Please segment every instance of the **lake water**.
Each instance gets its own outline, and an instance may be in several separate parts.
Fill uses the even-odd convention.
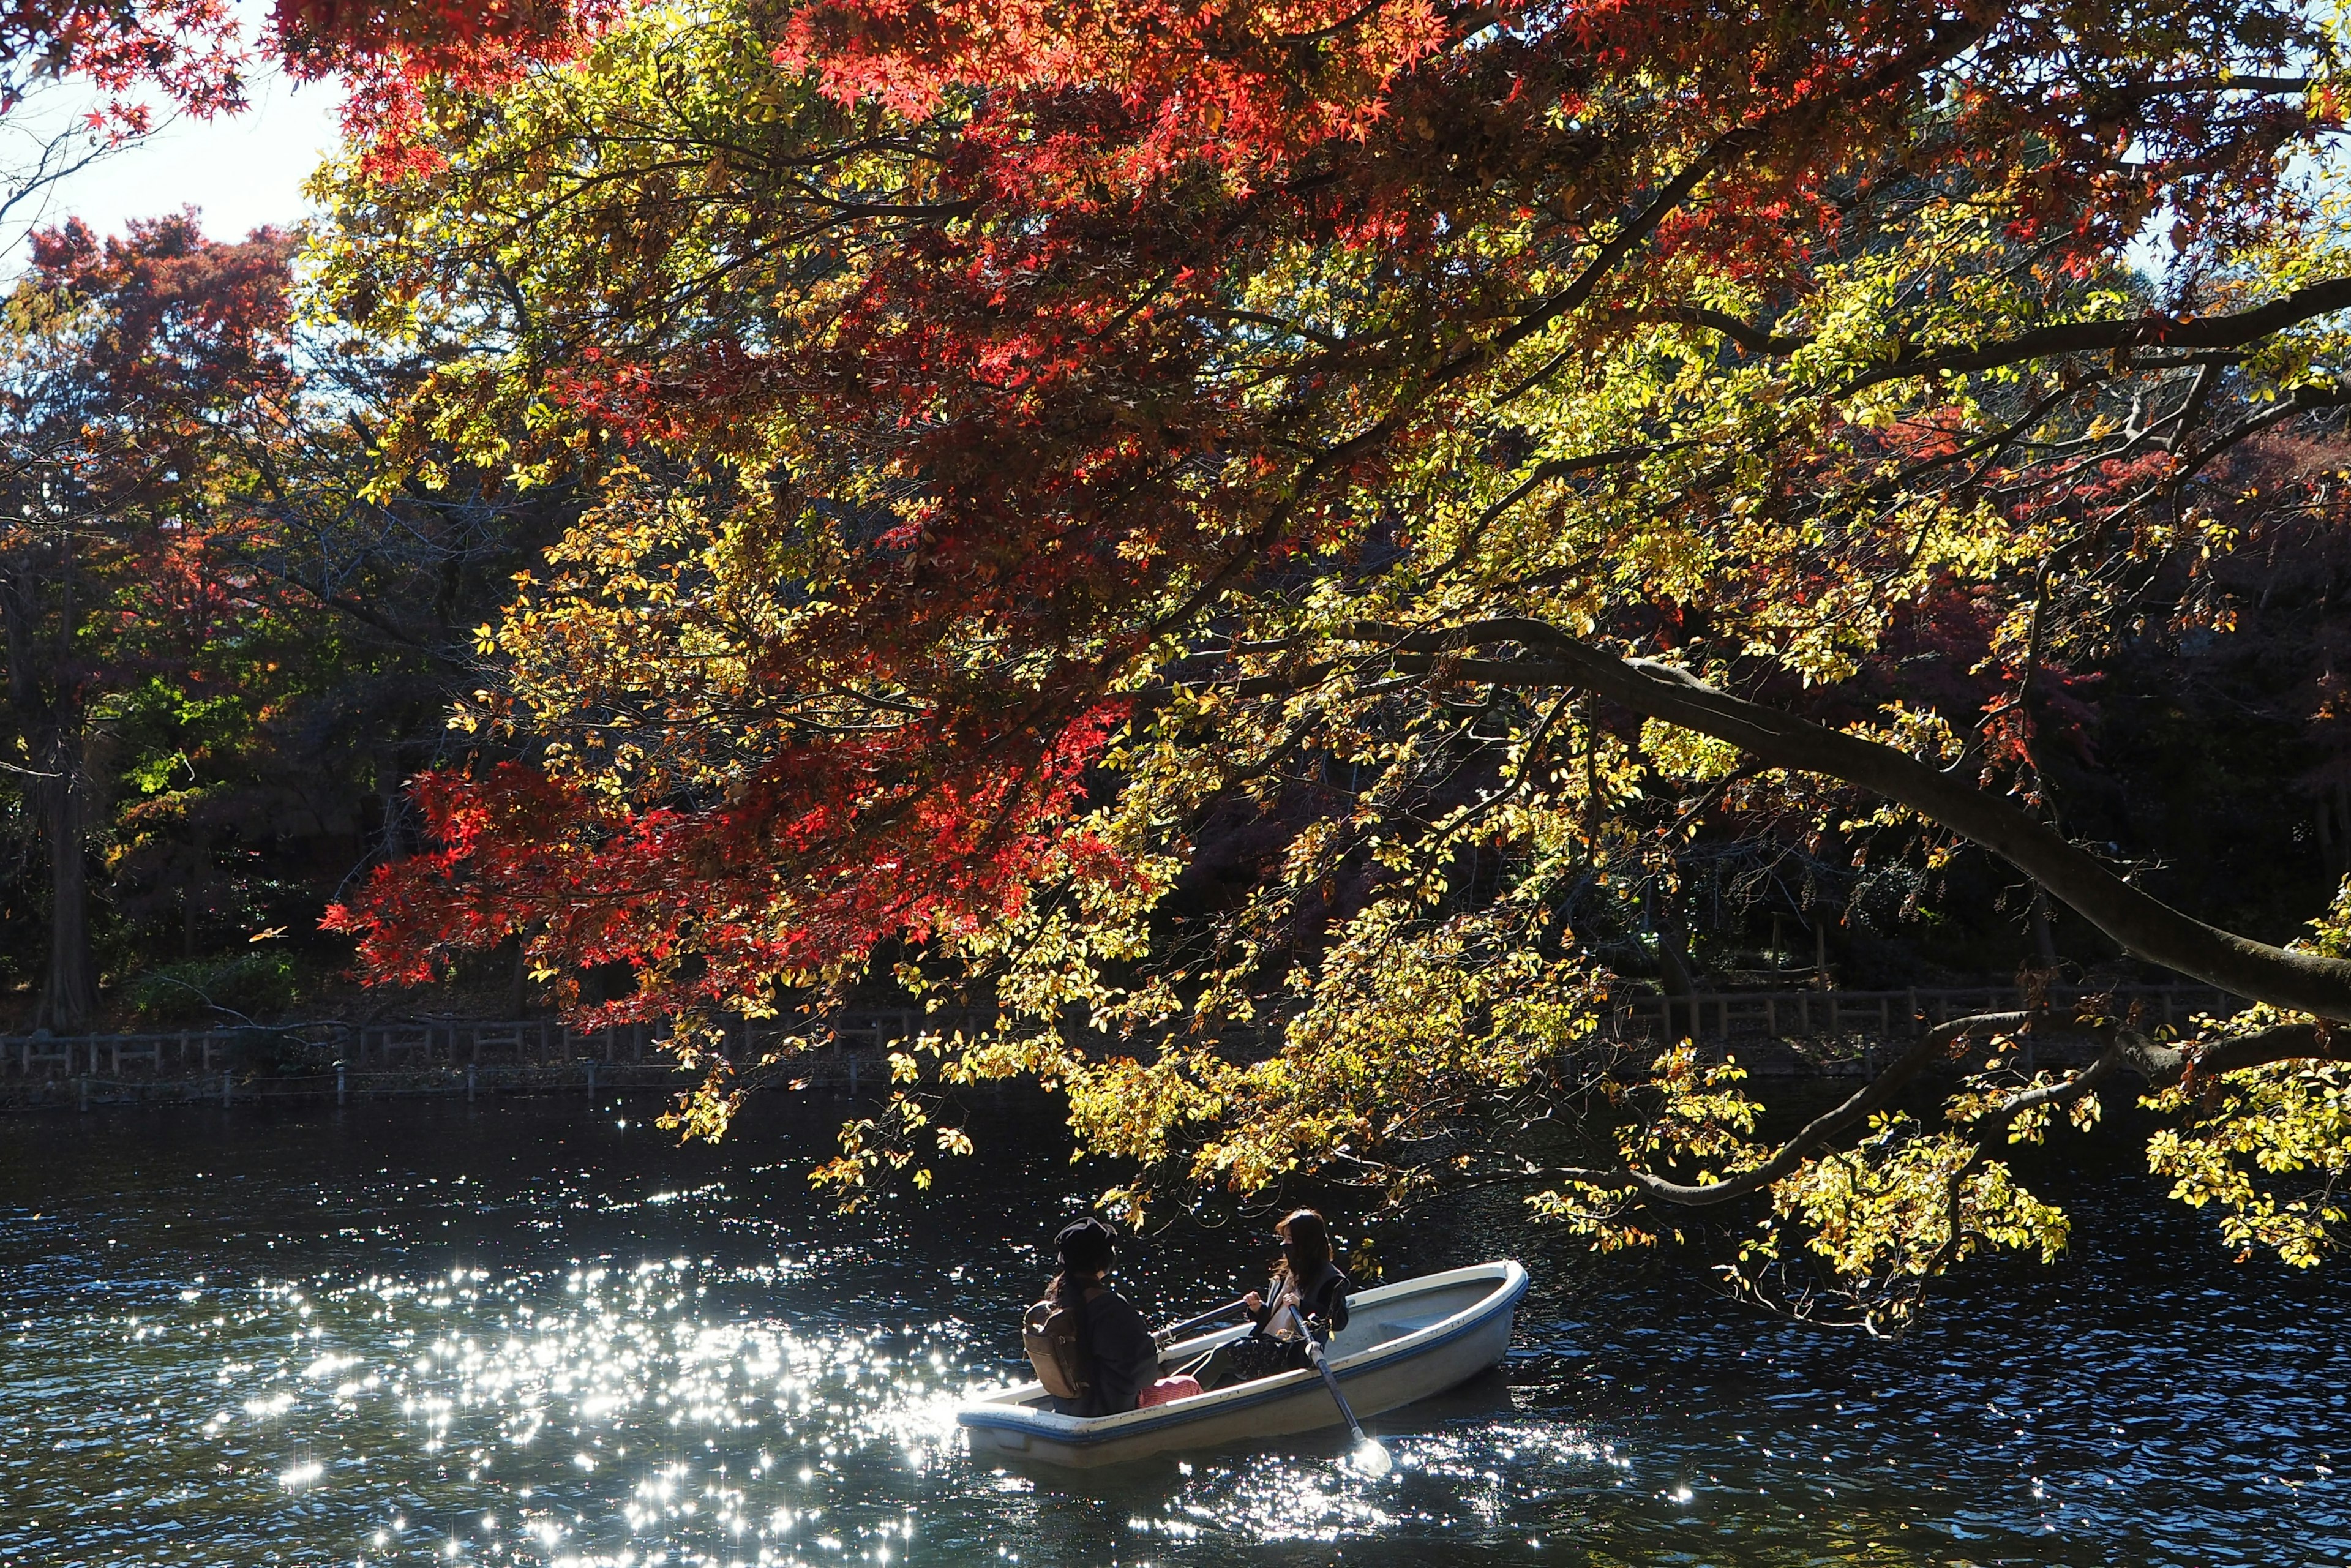
[[[2045,1188],[2075,1203],[2077,1250],[2061,1268],[1976,1270],[1928,1327],[1895,1346],[1800,1329],[1722,1302],[1685,1262],[1593,1260],[1494,1203],[1459,1206],[1385,1239],[1392,1275],[1513,1254],[1535,1278],[1505,1367],[1466,1390],[1374,1421],[1400,1462],[1382,1482],[1349,1471],[1337,1443],[1303,1438],[1075,1478],[974,1462],[946,1413],[957,1391],[1015,1369],[1018,1310],[1041,1281],[1036,1246],[1099,1174],[1072,1169],[1050,1115],[998,1107],[944,1196],[842,1220],[807,1189],[807,1162],[827,1147],[840,1103],[762,1103],[724,1148],[681,1150],[640,1120],[650,1105],[606,1101],[358,1103],[346,1110],[128,1111],[0,1117],[0,1562],[9,1564],[707,1565],[809,1563],[2351,1564],[2351,1280],[2231,1262],[2195,1217],[2147,1202],[2144,1178]],[[1130,1293],[1171,1318],[1237,1295],[1267,1250],[1250,1238],[1177,1227],[1125,1266]],[[2114,1166],[2128,1147],[2112,1135],[2073,1156]]]

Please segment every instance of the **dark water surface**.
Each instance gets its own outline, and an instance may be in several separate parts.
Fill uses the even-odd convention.
[[[2152,1202],[2145,1180],[2043,1186],[2074,1206],[2076,1251],[2061,1268],[1977,1270],[1907,1343],[1878,1347],[1758,1318],[1707,1295],[1685,1264],[1595,1260],[1517,1223],[1506,1203],[1460,1208],[1387,1241],[1392,1273],[1518,1255],[1536,1277],[1505,1369],[1458,1394],[1374,1421],[1400,1462],[1384,1482],[1356,1478],[1332,1443],[1303,1438],[1075,1479],[974,1463],[951,1426],[956,1395],[1011,1370],[1017,1311],[1040,1279],[1033,1247],[1091,1175],[1071,1169],[1050,1116],[999,1111],[944,1197],[842,1221],[805,1184],[839,1105],[764,1106],[723,1150],[676,1150],[630,1105],[368,1103],[346,1111],[109,1112],[0,1119],[0,1562],[11,1564],[542,1564],[1451,1563],[1622,1564],[2351,1564],[2350,1285],[2231,1262],[2196,1218]],[[1126,1270],[1130,1291],[1162,1316],[1211,1305],[1260,1262],[1261,1246],[1193,1232],[1155,1243]]]

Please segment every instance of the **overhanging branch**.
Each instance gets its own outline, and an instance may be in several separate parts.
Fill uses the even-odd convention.
[[[1999,1030],[2023,1028],[2034,1015],[2023,1012],[1973,1015],[1929,1029],[1909,1051],[1840,1105],[1814,1119],[1763,1164],[1719,1182],[1700,1185],[1680,1184],[1643,1171],[1624,1172],[1626,1184],[1646,1200],[1685,1207],[1713,1206],[1751,1195],[1795,1171],[1803,1161],[1831,1139],[1886,1107],[1909,1082],[1961,1040]]]
[[[1435,632],[1369,625],[1357,633],[1391,650],[1394,668],[1427,671],[1440,664],[1454,677],[1525,687],[1578,686],[1643,715],[1726,741],[1771,767],[1837,778],[1906,807],[2002,857],[2136,956],[2241,997],[2332,1019],[2351,1020],[2351,962],[2262,943],[2199,922],[2137,887],[2012,803],[1881,743],[1838,731],[1721,691],[1673,664],[1617,656],[1531,617],[1499,617]],[[1456,657],[1456,650],[1510,646],[1529,650],[1533,657]]]
[[[2305,285],[2265,304],[2242,312],[2206,317],[2178,317],[2156,313],[2134,318],[2051,324],[2001,340],[1919,350],[1905,350],[1891,361],[1865,370],[1842,390],[1844,396],[1886,381],[1932,374],[1977,372],[2056,356],[2153,348],[2179,350],[2230,350],[2243,347],[2287,328],[2351,308],[2351,278],[2337,277]],[[1649,312],[1648,319],[1696,326],[1718,332],[1750,351],[1782,357],[1816,341],[1812,334],[1784,335],[1717,310],[1678,306]]]
[[[1761,1164],[1719,1181],[1688,1185],[1628,1167],[1610,1171],[1567,1169],[1544,1173],[1552,1179],[1577,1181],[1652,1203],[1681,1207],[1709,1207],[1755,1195],[1792,1174],[1834,1138],[1884,1109],[1928,1066],[1950,1056],[1962,1040],[2029,1027],[2043,1016],[2022,1011],[1972,1015],[1929,1028],[1909,1050],[1843,1103],[1809,1123]],[[2287,1061],[2351,1061],[2351,1052],[2336,1043],[2333,1030],[2295,1023],[2218,1043],[2201,1051],[2168,1047],[2126,1029],[2102,1028],[2094,1031],[2108,1041],[2097,1058],[2074,1074],[2013,1093],[1975,1118],[1969,1128],[1979,1138],[1987,1137],[2027,1110],[2068,1103],[2092,1092],[2120,1070],[2130,1069],[2157,1088],[2167,1087],[2189,1073],[2212,1074]]]

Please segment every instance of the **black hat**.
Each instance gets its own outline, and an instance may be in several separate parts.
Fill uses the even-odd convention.
[[[1115,1242],[1115,1232],[1098,1218],[1087,1217],[1075,1221],[1063,1228],[1055,1238],[1056,1251],[1062,1266],[1081,1274],[1092,1274],[1107,1268],[1112,1263]]]

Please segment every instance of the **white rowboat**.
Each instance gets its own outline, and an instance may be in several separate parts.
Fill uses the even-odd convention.
[[[1112,1416],[1088,1418],[1054,1414],[1040,1383],[1031,1382],[976,1396],[958,1408],[957,1422],[969,1431],[974,1455],[1012,1457],[1089,1469],[1169,1451],[1242,1442],[1341,1425],[1338,1409],[1317,1373],[1310,1368],[1228,1386],[1170,1403]],[[1509,1344],[1516,1306],[1527,1289],[1527,1272],[1515,1261],[1502,1260],[1419,1277],[1351,1294],[1349,1326],[1328,1345],[1328,1364],[1358,1416],[1366,1417],[1455,1387],[1500,1361]],[[1163,1369],[1179,1366],[1250,1332],[1244,1323],[1170,1344],[1160,1353]]]

